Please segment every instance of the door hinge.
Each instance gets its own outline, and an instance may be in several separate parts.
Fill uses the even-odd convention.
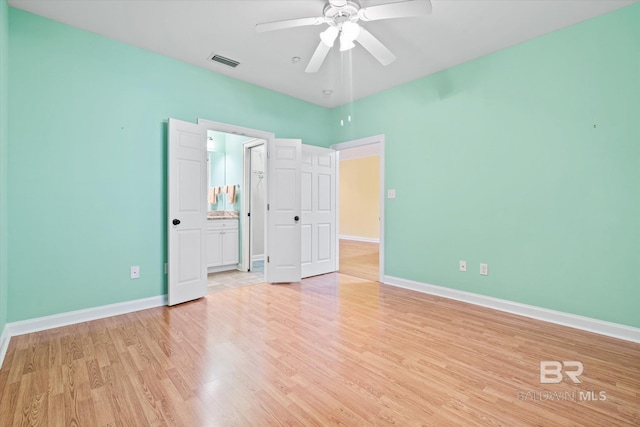
[[[270,260],[270,258],[268,255],[267,257],[267,261],[269,264]]]
[[[267,204],[267,211],[271,210],[270,209],[270,204]]]
[[[270,156],[269,151],[267,151],[267,158],[271,157]]]
[[[249,213],[248,211],[247,216],[250,217],[251,215],[250,211]]]

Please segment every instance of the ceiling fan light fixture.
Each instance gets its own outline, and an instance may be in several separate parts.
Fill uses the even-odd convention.
[[[339,33],[339,29],[337,27],[333,26],[329,26],[326,30],[321,33],[320,34],[320,38],[323,43],[328,47],[333,47],[335,40],[337,37]]]
[[[342,23],[341,31],[341,35],[344,36],[348,37],[351,41],[355,40],[358,36],[360,32],[360,26],[356,23],[349,21]]]
[[[340,38],[340,49],[338,50],[342,51],[340,52],[347,51],[351,49],[356,46],[355,45],[352,40],[349,40],[349,39],[342,36]]]
[[[360,26],[353,22],[347,21],[342,24],[340,35],[340,51],[346,51],[351,49],[355,46],[354,41],[360,34]]]

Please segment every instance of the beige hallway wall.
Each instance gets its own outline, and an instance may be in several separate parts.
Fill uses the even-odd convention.
[[[380,156],[370,156],[368,157],[340,161],[339,184],[339,236],[353,236],[363,238],[379,239],[380,193]]]

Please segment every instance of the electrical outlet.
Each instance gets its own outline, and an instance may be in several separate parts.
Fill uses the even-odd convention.
[[[488,264],[484,263],[481,263],[480,266],[480,274],[483,275],[487,276],[488,274]]]
[[[394,189],[388,189],[387,194],[387,198],[390,199],[395,199],[396,197],[396,190]]]
[[[133,279],[138,279],[140,276],[140,267],[138,266],[131,266],[130,271],[130,278]]]
[[[467,265],[466,261],[461,260],[460,262],[459,260],[459,271],[462,272],[466,272],[467,270]]]

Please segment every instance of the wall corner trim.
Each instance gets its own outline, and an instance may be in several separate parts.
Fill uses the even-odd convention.
[[[518,315],[595,333],[636,343],[640,343],[640,328],[610,322],[572,314],[524,304],[496,298],[468,292],[385,275],[383,283],[394,286],[481,306]]]
[[[99,319],[167,305],[168,300],[166,294],[152,297],[95,307],[73,311],[21,321],[7,323],[0,338],[0,368],[5,357],[9,342],[11,337],[55,328]]]
[[[9,332],[9,328],[5,325],[0,336],[0,368],[2,367],[2,363],[4,359],[8,346],[11,336],[10,338]]]

